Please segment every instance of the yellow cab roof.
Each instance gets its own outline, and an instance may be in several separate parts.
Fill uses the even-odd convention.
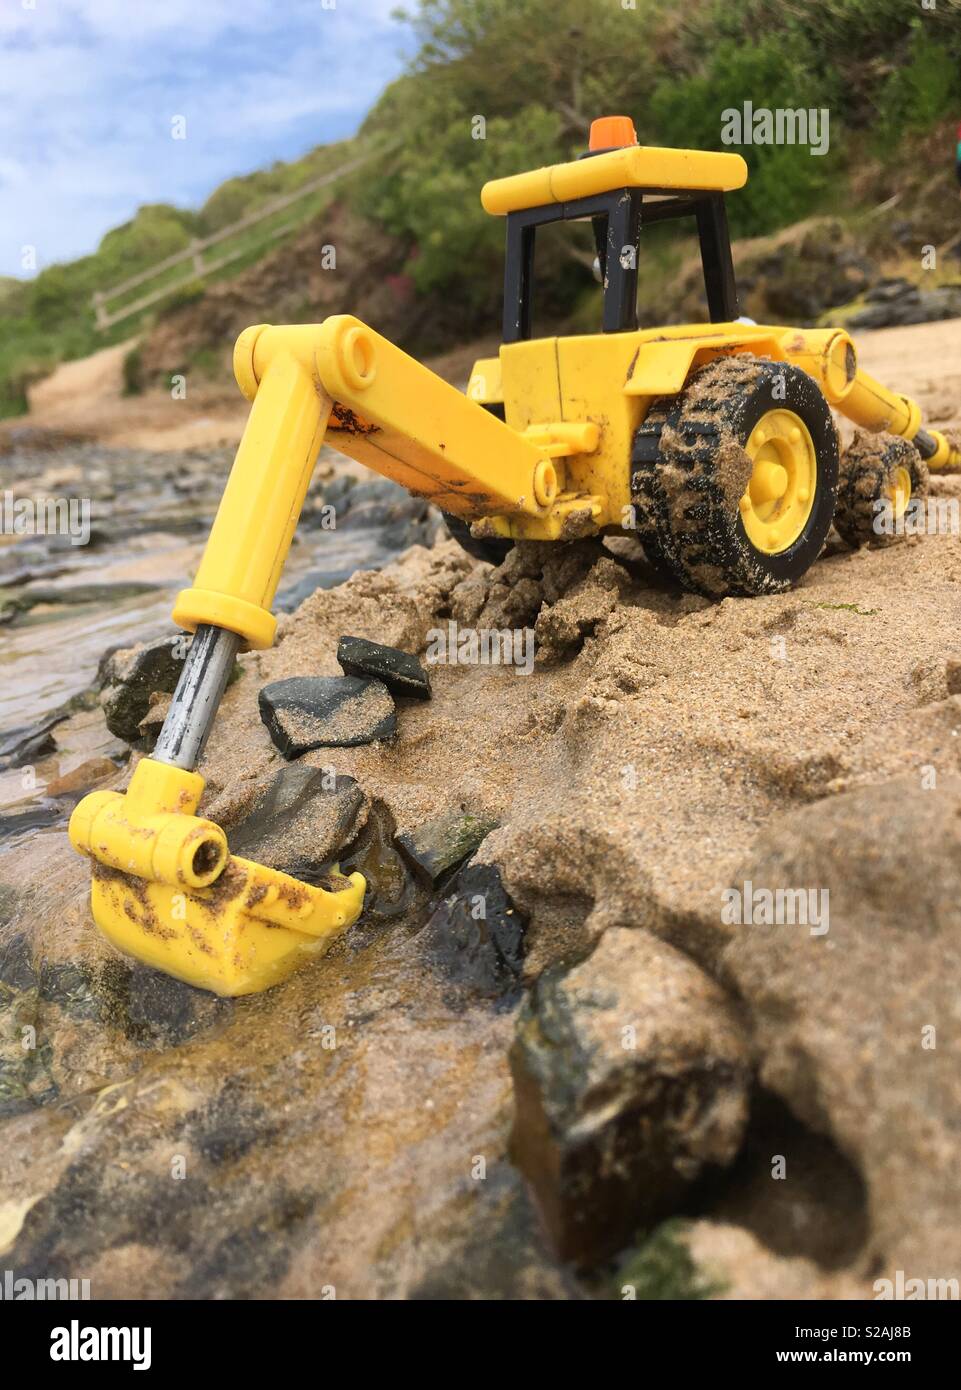
[[[482,187],[481,202],[487,213],[499,215],[593,196],[625,187],[684,192],[726,192],[741,188],[747,181],[747,166],[740,154],[630,145],[581,159],[489,181]]]

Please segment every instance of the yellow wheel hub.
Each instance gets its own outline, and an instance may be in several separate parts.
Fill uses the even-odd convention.
[[[744,448],[752,462],[752,474],[747,488],[740,500],[740,510],[747,537],[755,548],[767,554],[775,554],[789,549],[804,531],[814,503],[817,484],[817,458],[810,432],[800,417],[789,409],[776,409],[766,413],[755,426]]]
[[[887,488],[884,489],[884,496],[891,504],[895,518],[899,518],[903,515],[910,500],[912,491],[910,471],[905,466],[898,466],[894,471]]]

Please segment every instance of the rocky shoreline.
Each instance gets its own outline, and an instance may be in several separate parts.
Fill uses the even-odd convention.
[[[131,616],[73,703],[6,737],[0,894],[0,1252],[18,1273],[90,1277],[94,1297],[520,1297],[873,1297],[873,1282],[897,1269],[956,1277],[957,1045],[951,1020],[961,974],[961,701],[955,681],[961,555],[954,535],[853,552],[836,543],[793,593],[716,604],[663,587],[630,542],[518,547],[496,570],[468,558],[419,504],[379,483],[319,476],[274,650],[241,656],[204,761],[205,812],[225,826],[233,849],[306,876],[359,867],[372,885],[363,918],[322,961],[260,997],[223,1001],[120,958],[96,933],[87,906],[89,868],[66,845],[65,816],[88,785],[122,787],[151,738],[178,667],[168,639],[144,630],[144,593],[85,611]],[[289,683],[418,681],[419,664],[431,698],[389,691],[395,724],[368,728],[371,740],[278,746],[263,715],[262,692]],[[529,629],[537,653],[528,676],[512,665],[428,661],[431,631]],[[829,895],[829,922],[766,923],[757,894],[783,886]],[[67,607],[16,605],[9,632],[58,635]],[[53,553],[15,565],[4,555],[14,594],[52,583]],[[155,600],[168,598],[195,551],[180,547]],[[363,545],[377,565],[338,580]],[[333,497],[338,525],[325,533],[321,519]],[[210,463],[174,461],[197,477]],[[145,563],[157,574],[154,532]],[[741,920],[725,910],[736,890]]]

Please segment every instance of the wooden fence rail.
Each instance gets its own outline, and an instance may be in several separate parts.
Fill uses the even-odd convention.
[[[186,248],[154,264],[114,286],[94,293],[92,299],[98,329],[104,330],[150,306],[201,277],[217,271],[245,253],[246,247],[237,248],[211,260],[204,258],[204,252],[300,201],[354,171],[373,158],[383,156],[386,150],[383,146],[375,150],[369,150],[354,159],[284,195],[275,198],[236,221],[205,238],[194,239]],[[191,266],[188,274],[158,288],[112,311],[108,308],[111,301],[180,264],[188,262]],[[295,218],[270,231],[267,240],[277,239],[298,224]]]

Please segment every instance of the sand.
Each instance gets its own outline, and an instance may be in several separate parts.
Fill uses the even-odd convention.
[[[667,588],[644,566],[631,542],[580,541],[566,551],[526,547],[496,571],[469,558],[451,540],[412,549],[379,573],[358,573],[343,586],[316,594],[279,623],[276,647],[240,658],[244,676],[228,690],[202,769],[209,785],[201,810],[229,822],[249,800],[252,783],[283,763],[257,713],[257,692],[266,682],[305,674],[338,675],[337,640],[347,632],[424,656],[430,629],[447,624],[534,627],[540,651],[530,676],[500,665],[434,665],[430,702],[400,702],[397,737],[388,744],[310,752],[303,761],[351,776],[402,832],[458,807],[499,821],[477,857],[498,866],[514,902],[530,919],[525,978],[585,953],[609,928],[645,929],[679,949],[709,975],[717,975],[734,931],[721,917],[722,894],[756,844],[789,813],[901,778],[908,787],[961,774],[961,695],[956,693],[961,648],[961,539],[941,534],[854,552],[836,541],[791,592],[715,602]],[[349,1089],[325,1114],[329,1136],[349,1114],[343,1146],[367,1172],[365,1194],[344,1178],[330,1211],[293,1263],[283,1291],[301,1296],[341,1233],[370,1226],[422,1274],[416,1203],[426,1201],[401,1144],[385,1158],[364,1142],[370,1115],[416,1118],[418,1142],[431,1145],[433,1192],[453,1193],[474,1139],[448,1135],[417,1089],[435,1062],[425,1024],[387,1002],[370,1029],[387,1028],[364,1088],[362,1113]],[[719,1210],[698,1222],[689,1240],[698,1257],[724,1265],[727,1297],[870,1297],[869,1268],[862,1262],[835,1270],[758,1244],[742,1211]],[[861,362],[881,380],[917,397],[935,428],[961,427],[961,323],[943,323],[861,336]],[[476,1122],[492,1152],[502,1152],[509,1123],[503,1064],[511,1030],[504,1016],[471,1015],[463,1034],[478,1056],[496,1054],[496,1068],[470,1059]],[[94,949],[78,893],[83,875],[65,848],[47,846],[42,874],[51,885],[66,881],[68,906],[54,931],[48,921],[35,927],[49,957],[65,961]],[[361,1289],[375,1252],[364,1244],[340,1256],[345,1284]],[[291,986],[290,998],[306,1001],[321,987],[346,1010],[352,997],[324,978]],[[458,1053],[462,1036],[437,1002],[447,1047]],[[936,494],[961,497],[961,477],[935,477]],[[804,1207],[810,1220],[826,1222],[827,1191]],[[352,958],[343,968],[348,987],[362,991]],[[255,1013],[237,1013],[237,1037],[246,1018],[257,1040]],[[413,1274],[387,1286],[406,1293],[416,1282]],[[850,1009],[884,1005],[859,994]],[[211,1075],[224,1061],[211,1042]],[[884,1049],[883,1016],[873,1046]],[[109,1074],[119,1080],[127,1054]]]

